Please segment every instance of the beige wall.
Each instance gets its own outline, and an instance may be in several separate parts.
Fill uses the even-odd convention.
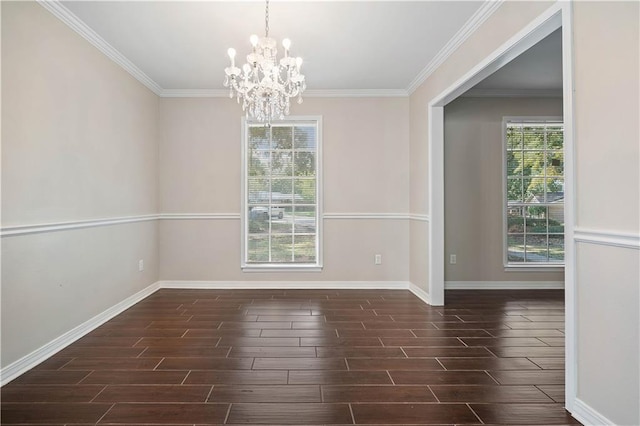
[[[504,236],[503,223],[503,160],[502,121],[504,116],[562,116],[562,98],[459,98],[445,107],[445,142],[444,146],[445,200],[445,281],[564,281],[564,271],[554,272],[529,272],[505,271],[503,264]],[[453,265],[448,262],[449,254],[457,254],[457,263]]]
[[[638,237],[640,222],[639,196],[640,184],[639,78],[640,74],[640,4],[636,2],[616,2],[586,3],[578,2],[574,4],[575,100],[577,198],[577,229],[591,230],[606,234],[621,233]],[[615,423],[623,425],[640,424],[640,284],[640,249],[581,242],[577,244],[576,260],[578,284],[577,293],[578,347],[578,384],[577,397]]]
[[[163,220],[160,226],[160,277],[164,280],[245,281],[319,280],[326,281],[408,281],[409,227],[407,219],[328,219],[324,219],[324,268],[322,272],[276,274],[244,273],[240,270],[240,220],[235,219]],[[323,188],[325,213],[361,214],[409,213],[408,135],[408,98],[307,98],[302,105],[294,104],[292,115],[320,115],[323,121]],[[241,161],[241,108],[226,98],[193,99],[162,99],[160,110],[160,201],[162,213],[240,213]],[[373,265],[374,254],[383,254],[383,265]]]
[[[2,2],[2,227],[157,213],[157,142],[158,98],[127,73],[35,2]],[[133,224],[2,237],[2,367],[6,366],[112,306],[157,280],[157,222],[138,222]],[[138,272],[138,259],[145,259],[145,272]]]

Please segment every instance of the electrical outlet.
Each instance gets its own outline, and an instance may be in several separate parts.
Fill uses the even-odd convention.
[[[455,254],[451,254],[450,257],[450,264],[456,264],[457,262],[457,255]]]
[[[144,271],[144,260],[140,259],[138,263],[138,267],[140,272]]]
[[[381,265],[382,263],[382,255],[380,254],[376,254],[374,258],[374,264],[377,265]]]

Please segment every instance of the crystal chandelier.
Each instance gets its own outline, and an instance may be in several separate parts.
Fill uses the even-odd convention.
[[[225,69],[225,79],[224,86],[230,88],[230,98],[236,97],[238,104],[242,99],[242,107],[248,117],[252,118],[269,126],[272,119],[282,119],[289,114],[290,104],[290,98],[298,96],[298,103],[302,103],[302,93],[306,87],[304,75],[300,73],[303,58],[290,56],[289,51],[292,42],[286,38],[281,42],[284,49],[284,57],[277,61],[277,44],[275,39],[269,37],[269,0],[267,0],[265,15],[265,37],[260,38],[256,35],[251,35],[252,52],[247,57],[247,62],[240,68],[236,67],[235,61],[236,51],[232,48],[228,48],[228,54],[231,60],[231,66]]]

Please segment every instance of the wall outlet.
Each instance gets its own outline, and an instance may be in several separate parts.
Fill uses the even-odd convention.
[[[142,260],[139,260],[138,264],[138,268],[140,272],[144,271],[144,260],[140,259]]]
[[[377,265],[381,265],[382,263],[382,255],[380,254],[376,254],[374,258],[374,264]]]
[[[456,264],[457,262],[457,255],[455,254],[451,254],[450,257],[450,264]]]

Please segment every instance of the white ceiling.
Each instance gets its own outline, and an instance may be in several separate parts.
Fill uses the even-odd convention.
[[[310,90],[376,90],[389,89],[406,90],[411,84],[483,4],[478,1],[306,1],[300,2],[276,1],[270,5],[270,34],[280,41],[285,36],[292,40],[292,54],[304,58],[303,70]],[[249,53],[249,34],[264,34],[264,3],[251,1],[219,2],[195,1],[63,1],[63,5],[164,90],[223,90],[223,69],[230,63],[225,51],[234,46],[240,58]]]

